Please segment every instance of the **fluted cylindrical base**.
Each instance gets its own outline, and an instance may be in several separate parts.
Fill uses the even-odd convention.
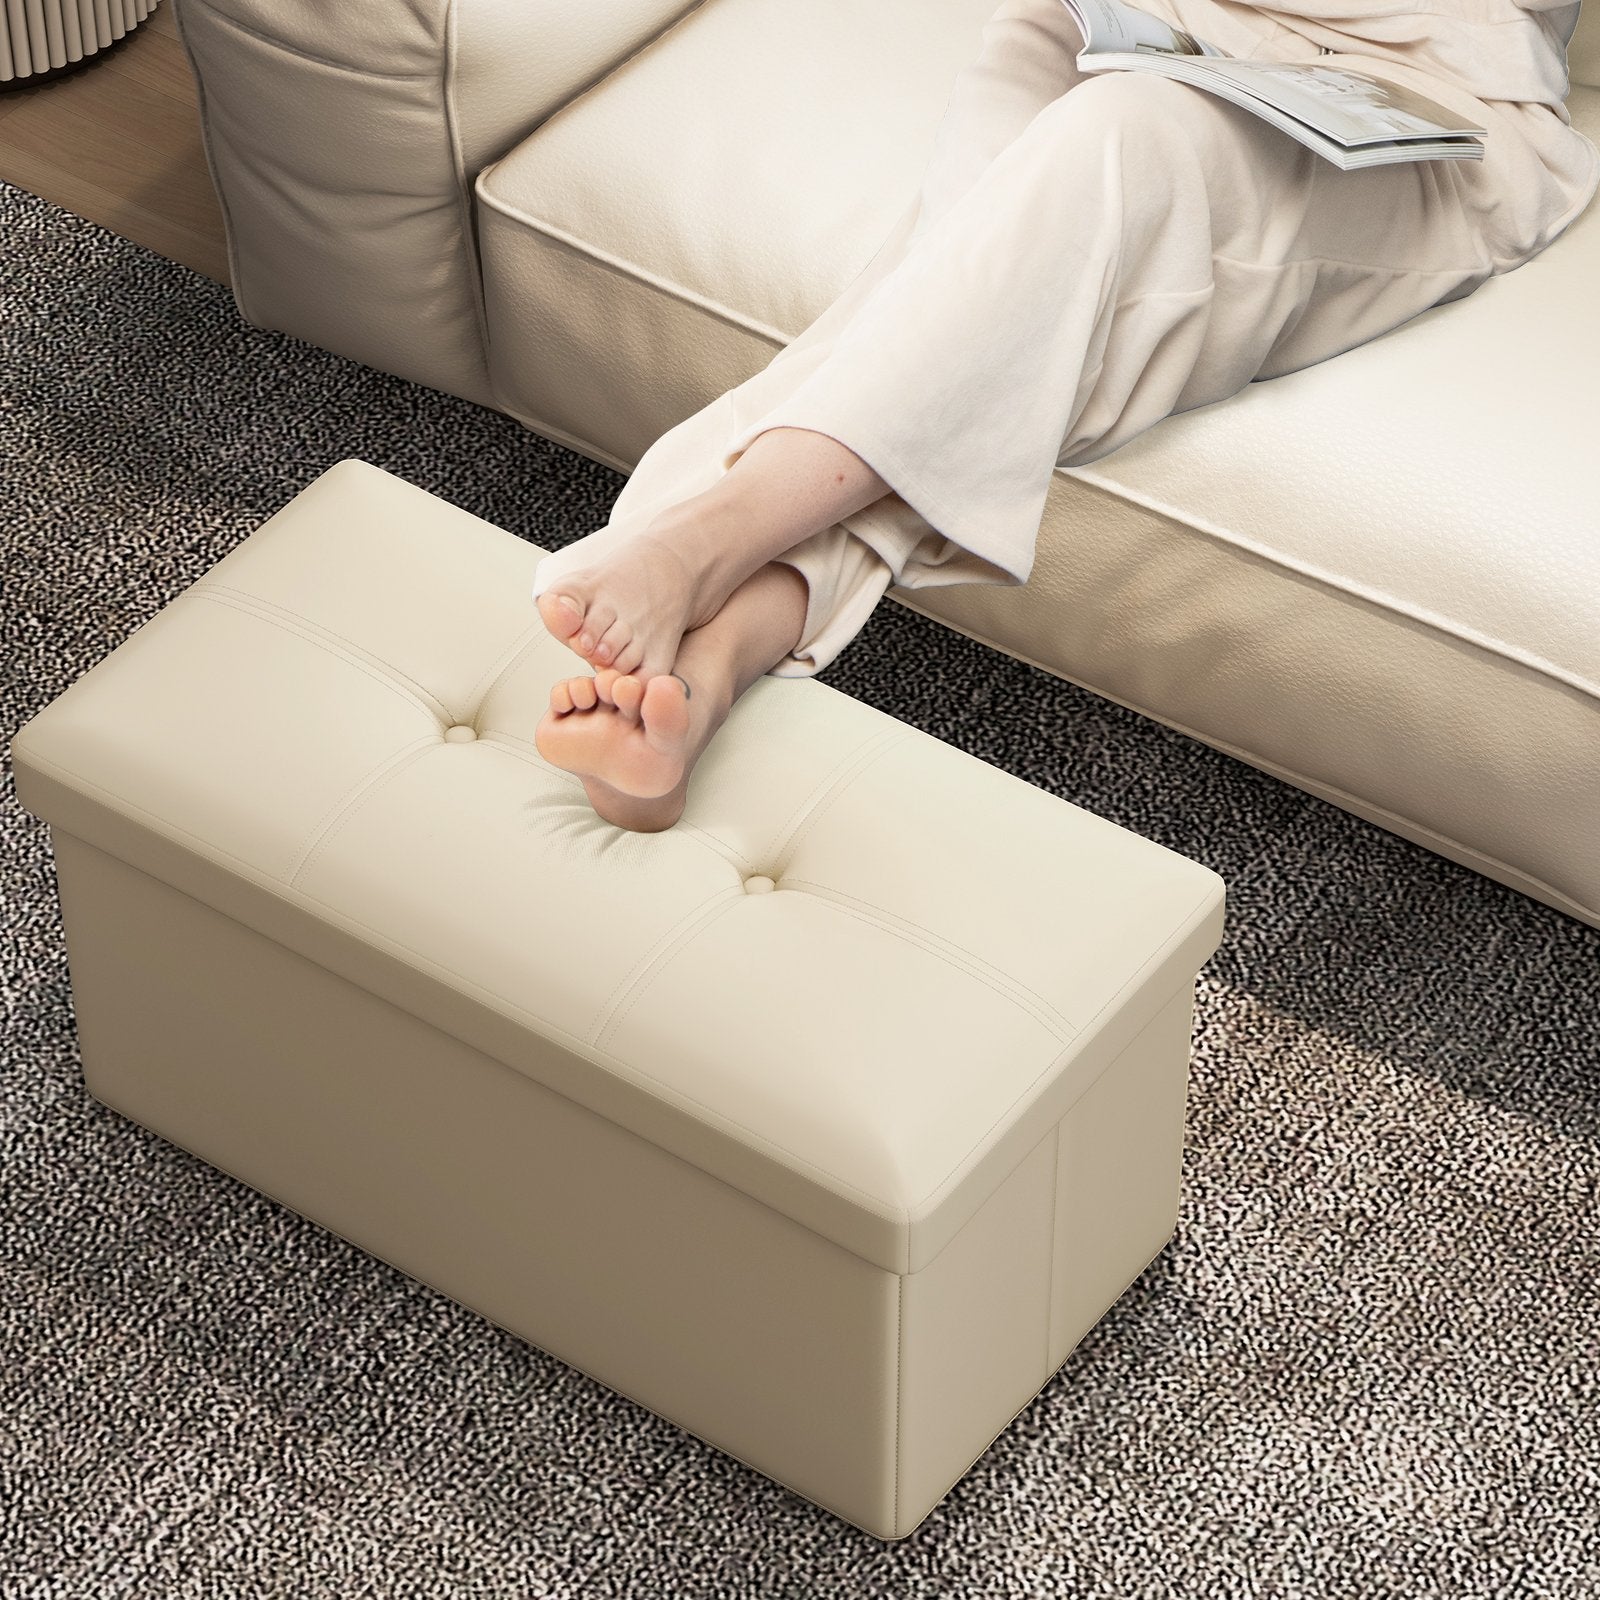
[[[12,85],[20,80],[35,81],[50,73],[72,67],[123,37],[149,15],[160,0],[0,0],[0,86]]]

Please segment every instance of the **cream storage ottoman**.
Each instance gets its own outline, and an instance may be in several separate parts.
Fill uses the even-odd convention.
[[[812,680],[763,677],[737,705],[696,771],[684,817],[661,834],[629,833],[597,818],[576,779],[541,760],[533,738],[555,680],[586,669],[545,630],[527,593],[540,549],[358,459],[331,468],[22,728],[11,745],[21,801],[50,824],[87,1087],[100,1100],[883,1540],[904,1537],[939,1502],[1170,1237],[1176,1225],[1194,977],[1221,937],[1224,885],[1214,873]]]

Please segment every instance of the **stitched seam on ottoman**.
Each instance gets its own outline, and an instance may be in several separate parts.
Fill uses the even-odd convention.
[[[821,903],[832,904],[837,912],[921,948],[978,983],[994,995],[1034,1018],[1064,1046],[1069,1046],[1077,1035],[1071,1033],[1063,1037],[1018,996],[1008,993],[985,975],[930,944],[910,937],[878,920],[863,915],[824,896],[817,896]],[[598,1048],[606,1032],[621,1024],[633,1007],[649,988],[648,979],[686,946],[686,941],[678,941],[665,950],[661,948],[694,912],[690,912],[658,941],[656,952],[646,956],[635,970],[638,986],[621,1008],[592,1039]],[[730,899],[744,897],[739,889],[722,891]],[[719,896],[697,908],[696,913],[715,903]],[[1051,1057],[1052,1062],[1059,1060],[1059,1052]]]
[[[880,924],[867,917],[857,918],[938,955],[944,955],[941,945],[967,960],[965,970],[995,992],[1010,999],[1021,1008],[1034,1012],[1017,995],[1006,993],[1007,986],[1037,1002],[1038,1019],[1067,1044],[1081,1031],[1075,1023],[1032,987],[945,936],[921,928],[885,908],[852,896],[829,885],[785,876],[784,882],[819,892],[815,898],[846,902],[884,920]],[[963,962],[947,955],[951,965],[961,967]]]
[[[429,690],[399,669],[377,657],[333,630],[327,629],[276,603],[244,591],[203,580],[190,587],[195,596],[253,615],[324,649],[335,656],[346,660],[413,704],[417,701],[408,696],[402,684],[409,686],[424,703],[419,709],[433,708],[433,713],[442,719],[454,719],[451,710]],[[337,640],[347,648],[340,650],[331,640]],[[374,670],[374,666],[383,668],[388,677]]]
[[[1172,932],[1107,999],[1084,1026],[1091,1036],[1097,1022],[1124,1009],[1129,997],[1144,987],[1151,969],[1160,963],[1194,926],[1197,914],[1205,905],[1210,895],[1209,889],[1174,926]],[[947,1176],[911,1210],[921,1213],[935,1203],[934,1198],[965,1176],[974,1151],[983,1146],[995,1129],[1005,1122],[1045,1076],[1060,1064],[1062,1057],[1059,1053],[1046,1068],[1029,1081],[972,1144]],[[1097,1076],[1080,1087],[1072,1102],[1063,1110],[1063,1116],[1091,1090],[1113,1063],[1108,1061]],[[1136,1032],[1135,1036],[1149,1025],[1148,1019]]]
[[[483,996],[495,1004],[486,1007],[502,1018],[527,1026],[530,1033],[542,1038],[552,1035],[599,1052],[621,1070],[621,1081],[633,1088],[639,1088],[638,1078],[667,1092],[654,1097],[681,1109],[679,1102],[686,1102],[709,1113],[707,1125],[719,1131],[733,1130],[751,1136],[743,1143],[746,1149],[765,1154],[774,1151],[792,1162],[784,1170],[812,1176],[822,1188],[837,1196],[851,1196],[870,1203],[873,1217],[909,1226],[909,1210],[854,1185],[730,1117],[715,1108],[637,1067],[620,1057],[603,1050],[556,1022],[535,1012],[395,937],[390,933],[364,921],[352,913],[301,888],[293,888],[287,894],[281,891],[289,887],[267,875],[262,869],[235,852],[217,844],[62,764],[30,750],[27,755],[32,763],[103,797],[113,815],[127,809],[151,820],[151,831],[171,844],[189,841],[200,848],[190,851],[195,857],[214,867],[224,865],[216,858],[225,857],[241,869],[235,876],[282,901],[294,910],[305,913],[314,906],[334,914],[324,920],[347,934],[346,923],[373,937],[364,941],[368,947],[392,958],[396,949],[417,958],[426,974],[439,980],[441,974],[458,985],[457,993],[484,1004]],[[613,1126],[626,1127],[574,1097],[527,1073],[521,1074],[564,1099],[580,1105]],[[340,973],[335,973],[345,981],[404,1012],[406,1007]],[[162,882],[170,882],[129,861],[130,866]],[[451,1037],[459,1037],[440,1025],[421,1018]],[[295,949],[271,935],[264,935],[287,949]],[[106,852],[125,862],[126,858],[111,850]],[[242,919],[223,912],[238,923]],[[648,1143],[654,1143],[647,1136],[638,1135]],[[492,1059],[503,1059],[485,1050]],[[177,892],[190,894],[180,887]]]
[[[686,946],[690,925],[697,921],[707,921],[720,903],[744,896],[741,889],[733,887],[719,891],[692,907],[660,935],[651,949],[643,954],[629,971],[619,978],[608,997],[597,1010],[587,1040],[597,1048],[607,1048],[603,1040],[623,1022],[632,1006],[648,987],[648,979]],[[630,985],[636,985],[630,998],[627,993]]]
[[[292,887],[302,872],[307,872],[335,835],[376,789],[440,742],[433,734],[423,736],[394,754],[369,772],[336,801],[310,831],[296,853],[300,857],[297,866],[291,855],[291,866],[283,881]]]
[[[894,1393],[894,1428],[892,1485],[893,1501],[892,1512],[894,1529],[898,1533],[901,1528],[900,1479],[899,1469],[903,1447],[904,1389],[904,1293],[907,1274],[899,1273],[897,1277],[896,1371]]]
[[[843,790],[847,780],[852,780],[887,751],[912,736],[916,729],[889,729],[868,740],[837,762],[827,775],[818,781],[807,796],[797,804],[761,854],[769,861],[778,854],[791,855],[806,833]],[[797,831],[789,835],[789,830],[798,826]]]
[[[480,707],[483,700],[518,663],[532,645],[538,643],[541,637],[550,636],[540,617],[511,641],[498,658],[487,667],[468,693],[467,706],[463,708],[463,716],[471,716],[474,707]]]
[[[1066,1118],[1064,1114],[1053,1130],[1054,1148],[1048,1254],[1046,1266],[1047,1298],[1045,1322],[1045,1347],[1041,1383],[1051,1375],[1051,1352],[1053,1345],[1053,1324],[1056,1284],[1057,1241],[1059,1208],[1059,1184],[1062,1159],[1063,1130]]]

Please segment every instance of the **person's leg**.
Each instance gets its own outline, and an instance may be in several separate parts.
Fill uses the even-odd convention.
[[[1339,171],[1241,108],[1179,83],[1124,72],[1090,77],[1043,108],[897,263],[798,386],[728,442],[725,474],[781,429],[833,438],[895,490],[854,515],[853,532],[895,497],[940,548],[917,545],[894,579],[905,584],[1026,581],[1053,472],[1098,460],[1170,415],[1232,396],[1257,376],[1276,376],[1349,349],[1480,283],[1495,270],[1482,238],[1484,212],[1451,162]],[[773,565],[791,565],[806,541]],[[817,645],[817,671],[832,657]]]
[[[1230,398],[1254,379],[1295,371],[1377,337],[1443,300],[1467,294],[1493,270],[1482,232],[1490,209],[1467,191],[1469,163],[1409,163],[1341,171],[1260,118],[1189,85],[1138,73],[1093,74],[1044,107],[907,254],[801,383],[726,443],[729,465],[769,428],[811,428],[846,442],[923,522],[927,534],[889,573],[907,589],[958,582],[1026,583],[1056,470],[1088,466],[1172,415]],[[825,626],[811,643],[818,671],[838,652]],[[865,541],[888,496],[851,520],[850,530]],[[1514,193],[1519,167],[1500,186]]]
[[[640,461],[614,506],[610,524],[541,562],[533,593],[551,633],[596,667],[612,666],[647,677],[670,670],[675,639],[707,618],[748,573],[802,544],[806,555],[791,562],[808,583],[808,620],[849,614],[858,630],[888,584],[884,560],[923,538],[928,528],[846,444],[824,432],[788,427],[769,428],[731,463],[709,459],[707,424],[731,413],[734,427],[770,408],[826,355],[835,333],[860,311],[913,242],[973,186],[987,165],[1045,105],[1083,77],[1075,65],[1082,35],[1061,0],[1003,0],[984,27],[979,55],[957,75],[913,205],[857,279],[762,371],[662,437]],[[858,545],[845,530],[844,518],[873,505],[872,544]]]
[[[1003,0],[982,30],[980,52],[957,74],[947,106],[935,133],[920,184],[917,218],[911,238],[917,239],[971,189],[991,163],[1028,125],[1043,107],[1085,79],[1075,62],[1085,43],[1080,29],[1062,0]]]
[[[547,761],[582,778],[591,805],[603,819],[630,830],[652,832],[671,827],[681,816],[694,766],[738,698],[796,645],[806,608],[806,581],[790,566],[769,562],[742,581],[710,620],[684,634],[672,672],[646,680],[608,667],[593,675],[560,680],[552,687],[550,707],[534,732],[536,746]]]
[[[686,633],[710,621],[745,580],[792,546],[884,495],[888,486],[867,464],[836,439],[808,430],[782,428],[765,432],[731,469],[705,491],[666,508],[608,556],[557,581],[537,598],[541,615],[551,632],[591,664],[647,679],[672,671],[679,643]]]

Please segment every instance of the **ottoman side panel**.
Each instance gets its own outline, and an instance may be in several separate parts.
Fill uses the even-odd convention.
[[[1048,1370],[1053,1372],[1173,1236],[1179,1209],[1194,986],[1190,981],[1168,1000],[1060,1123],[1051,1322]]]
[[[904,1278],[902,1427],[896,1503],[901,1533],[911,1532],[1034,1399],[1070,1354],[1172,1237],[1178,1211],[1193,993],[1192,981],[1168,999],[1085,1093],[1020,1163],[928,1267]]]
[[[1051,1301],[1051,1264],[1057,1131],[1053,1128],[957,1233],[928,1267],[904,1278],[902,1427],[897,1485],[897,1513],[901,1533],[911,1533],[1038,1393],[1045,1376]]]
[[[52,830],[86,1084],[100,1101],[878,1537],[895,1538],[893,1493],[898,1367],[899,1279],[737,1190],[163,882],[69,834]]]

